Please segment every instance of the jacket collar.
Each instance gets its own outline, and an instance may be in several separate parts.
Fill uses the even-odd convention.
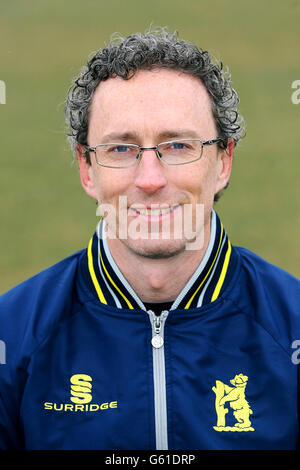
[[[216,212],[212,210],[211,221],[211,231],[210,240],[204,256],[198,267],[177,297],[172,305],[171,310],[196,308],[219,299],[232,275],[235,264],[235,256],[226,232]],[[89,243],[87,251],[89,276],[94,290],[101,303],[118,308],[147,310],[145,305],[125,278],[119,269],[110,252],[105,234],[104,224],[101,220],[94,234]]]

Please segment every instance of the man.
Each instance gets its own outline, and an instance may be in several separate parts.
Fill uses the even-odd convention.
[[[234,148],[244,132],[243,120],[237,110],[239,100],[221,66],[212,62],[209,53],[162,30],[132,35],[97,52],[75,81],[68,94],[66,110],[70,141],[78,160],[81,182],[86,193],[96,201],[101,220],[87,247],[4,294],[0,306],[1,338],[6,344],[7,362],[1,365],[0,448],[8,449],[296,449],[298,440],[298,368],[292,358],[291,342],[300,337],[299,318],[300,283],[297,279],[245,249],[233,247],[213,207],[214,202],[229,182]]]

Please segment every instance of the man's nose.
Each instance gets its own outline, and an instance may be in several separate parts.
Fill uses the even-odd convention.
[[[135,184],[138,188],[147,193],[151,194],[164,187],[167,183],[167,179],[165,175],[166,168],[164,164],[160,161],[154,149],[147,149],[142,151],[136,170]]]

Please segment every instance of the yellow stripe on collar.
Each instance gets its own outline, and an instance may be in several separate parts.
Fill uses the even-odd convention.
[[[106,275],[112,284],[122,297],[123,297],[130,309],[134,309],[134,308],[130,302],[114,282],[108,272],[104,264],[101,254],[100,253],[100,257],[101,263]]]
[[[93,237],[92,237],[89,243],[88,248],[88,265],[90,274],[95,288],[101,303],[107,304],[107,302],[104,296],[99,284],[94,270],[92,252],[92,245]]]
[[[231,244],[229,240],[228,245],[228,247],[225,258],[223,266],[220,277],[217,284],[211,299],[212,302],[217,299],[224,281],[225,277],[228,267],[231,251]]]
[[[184,308],[187,309],[189,308],[195,296],[206,280],[212,269],[214,265],[220,250],[221,243],[222,241],[224,228],[223,230],[223,225],[221,222],[221,233],[218,248],[213,261],[205,277],[192,296]]]

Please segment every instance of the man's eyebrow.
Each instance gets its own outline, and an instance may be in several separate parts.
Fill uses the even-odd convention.
[[[103,143],[116,142],[121,142],[125,141],[130,142],[128,141],[134,142],[137,138],[137,134],[132,132],[114,132],[107,134],[104,136],[102,138]]]
[[[173,139],[182,138],[186,138],[190,137],[191,138],[195,138],[199,137],[199,133],[194,130],[190,129],[169,129],[171,130],[166,130],[159,133],[158,137],[160,140]]]
[[[199,138],[199,133],[194,130],[190,129],[167,129],[160,132],[156,136],[156,140],[161,141],[170,139],[183,138]],[[101,139],[103,143],[116,142],[130,142],[134,143],[138,141],[139,137],[138,133],[129,131],[127,132],[113,132],[105,135]]]

